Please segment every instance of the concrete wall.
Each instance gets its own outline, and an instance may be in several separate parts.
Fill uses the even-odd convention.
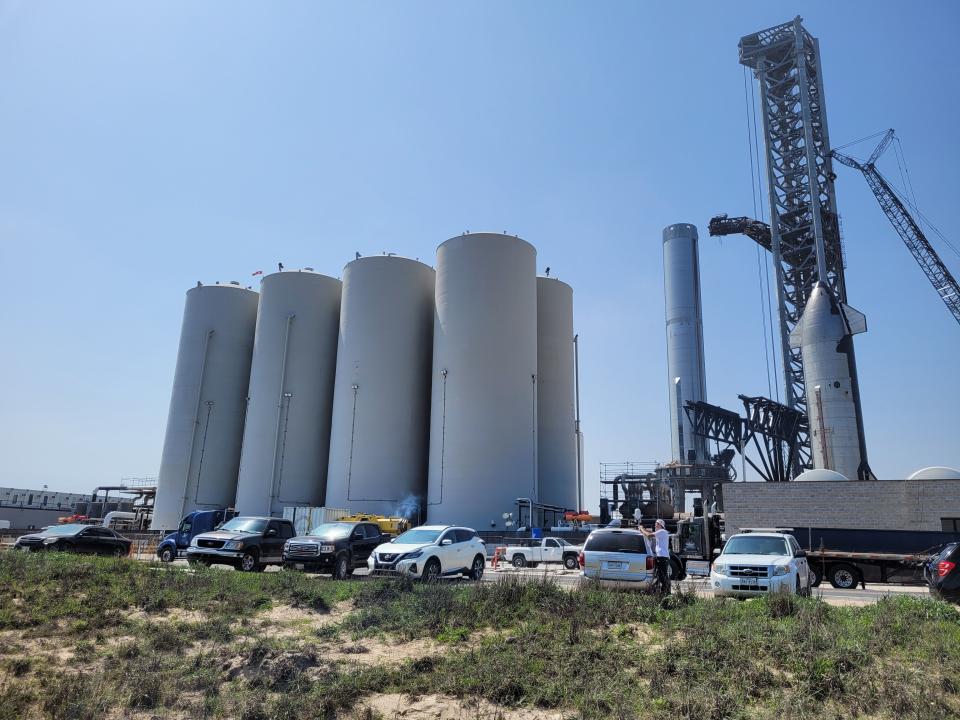
[[[942,531],[941,518],[960,518],[960,480],[905,480],[900,481],[799,482],[779,483],[730,483],[723,486],[725,526],[728,536],[742,527],[819,527]]]

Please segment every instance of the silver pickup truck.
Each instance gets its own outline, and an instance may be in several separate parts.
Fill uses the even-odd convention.
[[[566,569],[574,570],[579,568],[579,555],[582,549],[581,545],[573,545],[563,538],[550,537],[540,540],[531,540],[527,545],[510,545],[506,547],[504,554],[505,561],[518,568],[529,567],[535,567],[540,563],[562,563]]]

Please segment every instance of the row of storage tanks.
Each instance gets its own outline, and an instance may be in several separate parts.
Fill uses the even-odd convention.
[[[576,510],[578,488],[572,288],[556,279],[536,276],[536,248],[507,234],[475,233],[455,237],[438,246],[436,270],[421,262],[389,255],[358,258],[346,265],[341,281],[309,270],[277,272],[263,277],[259,293],[235,283],[198,286],[188,290],[152,527],[175,528],[185,514],[197,509],[233,507],[245,515],[281,515],[285,506],[326,506],[483,528],[503,527],[503,513],[516,511],[517,498]]]

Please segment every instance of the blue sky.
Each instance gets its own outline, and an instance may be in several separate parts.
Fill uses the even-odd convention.
[[[755,249],[746,238],[709,239],[705,223],[715,212],[752,213],[742,68],[737,61],[737,39],[800,14],[821,43],[831,138],[836,146],[890,126],[901,136],[920,207],[954,241],[960,143],[956,131],[960,66],[954,49],[960,6],[952,2],[750,3],[531,2],[136,2],[0,2],[0,257],[5,271],[0,354],[0,485],[81,491],[125,477],[157,474],[184,297],[196,280],[249,280],[254,270],[307,265],[336,276],[353,254],[391,251],[432,261],[437,243],[468,229],[515,232],[538,246],[538,263],[574,286],[581,369],[588,497],[594,496],[599,461],[669,460],[660,229],[671,222],[694,222],[700,229],[709,400],[735,408],[737,393],[767,394]],[[871,330],[856,340],[870,461],[879,476],[892,479],[933,463],[960,466],[958,430],[960,331],[894,232],[859,174],[840,167],[837,190],[846,244],[849,303],[866,314]],[[940,244],[943,258],[958,273],[960,259]],[[881,167],[900,181],[892,154]]]

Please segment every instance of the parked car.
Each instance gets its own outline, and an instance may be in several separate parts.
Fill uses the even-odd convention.
[[[110,528],[81,524],[52,525],[40,532],[21,536],[14,545],[15,549],[30,551],[48,550],[122,557],[128,555],[132,541],[120,535]]]
[[[629,584],[640,589],[649,589],[653,586],[655,578],[655,556],[645,535],[637,530],[627,529],[604,528],[592,531],[584,543],[580,561],[584,577],[596,582],[604,584],[624,585]]]
[[[791,534],[776,532],[756,532],[744,531],[727,539],[722,552],[711,565],[710,583],[715,596],[754,597],[773,592],[794,593],[805,596],[810,594],[812,579],[805,552]]]
[[[537,540],[532,540],[527,544],[506,546],[504,559],[515,567],[519,568],[528,567],[534,568],[540,563],[562,563],[566,569],[574,570],[579,567],[578,557],[582,547],[574,545],[561,538],[550,537]]]
[[[370,556],[367,565],[372,575],[407,575],[429,581],[445,576],[466,575],[477,582],[482,578],[486,563],[486,547],[474,529],[441,525],[416,527],[403,533],[391,542],[378,546]]]
[[[190,513],[183,518],[177,530],[165,536],[158,546],[156,552],[157,557],[163,562],[171,562],[178,557],[183,557],[195,536],[211,531],[224,521],[230,519],[235,512],[231,510],[198,510]]]
[[[924,576],[927,582],[931,595],[939,599],[960,603],[960,543],[949,543],[942,548],[940,552],[931,556],[924,568]]]
[[[286,542],[283,549],[283,567],[331,573],[335,579],[345,579],[356,569],[366,567],[368,559],[375,548],[389,541],[389,536],[382,533],[378,524],[374,522],[339,522],[321,523],[306,535],[294,537]]]
[[[268,565],[283,563],[283,544],[296,535],[292,521],[285,519],[266,517],[241,516],[230,519],[213,531],[196,535],[187,551],[187,560],[192,564],[228,564],[244,572],[261,571]]]

